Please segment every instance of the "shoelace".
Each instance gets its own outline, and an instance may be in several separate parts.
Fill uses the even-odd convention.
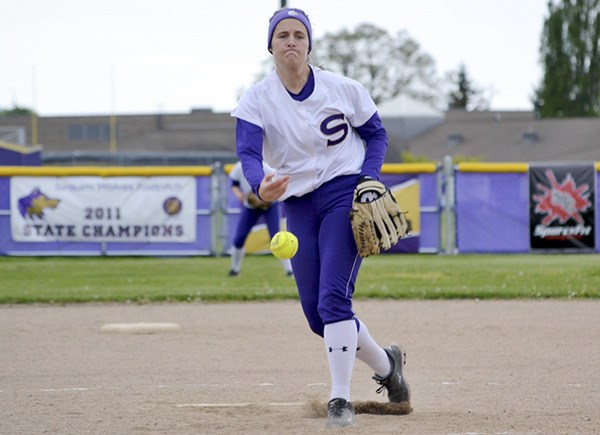
[[[340,401],[335,401],[329,409],[331,415],[337,417],[342,417],[344,408],[342,406]]]
[[[373,379],[381,386],[376,389],[376,394],[379,394],[384,392],[384,390],[389,384],[391,380],[392,376],[389,377],[389,378],[382,380],[378,380],[377,378],[373,377]]]

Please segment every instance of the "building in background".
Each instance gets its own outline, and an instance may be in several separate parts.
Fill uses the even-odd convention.
[[[456,110],[438,112],[419,102],[401,97],[379,105],[380,115],[389,135],[389,147],[385,163],[401,163],[403,152],[429,161],[441,161],[446,154],[458,159],[468,158],[488,162],[600,161],[600,118],[537,119],[532,111],[474,111]],[[172,114],[117,115],[115,124],[115,147],[111,147],[111,119],[110,115],[43,117],[37,117],[39,145],[43,146],[42,163],[56,165],[91,164],[130,165],[184,165],[211,164],[218,161],[223,164],[235,162],[235,119],[228,113],[216,113],[209,109],[194,109],[190,113]],[[31,146],[31,118],[26,115],[0,116],[0,140],[4,140],[1,132],[18,131],[22,146]]]

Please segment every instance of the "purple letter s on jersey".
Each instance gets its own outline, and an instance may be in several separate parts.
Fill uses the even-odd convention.
[[[340,113],[327,117],[321,124],[320,128],[322,133],[326,135],[331,136],[336,134],[340,132],[343,132],[336,140],[328,139],[327,146],[334,146],[342,142],[346,137],[348,133],[348,124],[344,120],[344,115]],[[332,126],[328,125],[337,120],[341,120],[343,121]]]

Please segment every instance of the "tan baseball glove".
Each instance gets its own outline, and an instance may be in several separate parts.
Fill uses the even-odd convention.
[[[352,228],[359,255],[365,257],[378,254],[383,250],[388,250],[397,243],[399,239],[406,235],[408,227],[407,222],[402,211],[390,191],[379,181],[369,179],[358,183],[354,192],[353,207],[350,214]]]
[[[250,192],[247,197],[248,204],[253,208],[256,209],[261,209],[265,210],[269,208],[271,205],[270,203],[263,202],[257,195],[252,192]]]

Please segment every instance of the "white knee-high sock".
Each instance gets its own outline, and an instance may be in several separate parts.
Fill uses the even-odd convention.
[[[358,320],[359,324],[359,328],[357,340],[357,350],[356,357],[360,360],[368,365],[378,375],[384,377],[388,375],[391,370],[391,365],[386,352],[374,340],[371,336],[366,326],[362,321]]]
[[[349,320],[325,325],[324,332],[324,342],[327,354],[331,378],[331,386],[330,399],[337,398],[341,398],[350,401],[350,385],[354,363],[356,357],[357,335],[356,325],[354,320]]]
[[[245,249],[243,248],[244,247],[240,248],[233,247],[231,253],[231,269],[234,271],[239,273],[241,270],[244,257],[245,253]]]
[[[292,271],[291,261],[288,259],[281,259],[281,262],[282,266],[286,272],[287,273],[293,272]]]

